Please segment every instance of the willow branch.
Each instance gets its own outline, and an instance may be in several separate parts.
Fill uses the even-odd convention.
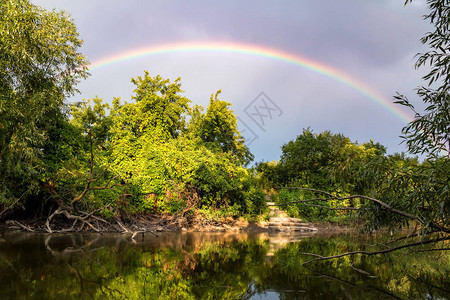
[[[316,205],[312,204],[303,203],[303,205],[312,207],[316,207],[325,209],[330,210],[359,210],[359,208],[351,207],[329,207],[320,205]]]

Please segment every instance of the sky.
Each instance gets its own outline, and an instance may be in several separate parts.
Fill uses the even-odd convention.
[[[76,0],[31,0],[46,9],[66,10],[73,19],[84,42],[80,50],[91,63],[91,76],[78,85],[80,92],[68,101],[79,101],[97,96],[110,103],[115,96],[130,102],[134,87],[130,80],[143,75],[146,69],[152,77],[158,75],[174,80],[180,76],[185,96],[195,103],[207,107],[211,94],[221,89],[220,99],[229,102],[238,118],[238,126],[255,158],[255,162],[278,160],[281,154],[281,146],[301,134],[305,127],[316,133],[327,130],[345,135],[355,142],[362,143],[372,139],[387,147],[388,153],[407,151],[405,145],[401,143],[401,130],[413,116],[410,111],[393,103],[393,96],[398,92],[405,95],[420,109],[422,104],[413,90],[423,83],[421,79],[427,70],[415,69],[416,54],[428,50],[419,40],[431,27],[422,17],[427,11],[425,0],[416,0],[404,7],[404,0],[276,0],[222,1]]]

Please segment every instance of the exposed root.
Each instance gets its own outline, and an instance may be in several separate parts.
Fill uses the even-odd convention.
[[[157,237],[159,236],[152,231],[144,228],[137,228],[141,230],[133,231],[131,230],[126,227],[119,219],[120,218],[115,218],[116,221],[118,225],[122,228],[124,234],[125,233],[130,233],[132,234],[131,239],[134,244],[135,242],[134,238],[138,235],[136,234],[149,232],[155,236]],[[133,226],[137,227],[136,225]]]
[[[48,217],[45,223],[46,230],[50,233],[59,232],[70,231],[74,231],[74,228],[78,221],[81,222],[82,226],[81,229],[85,225],[89,226],[92,229],[96,232],[100,232],[101,230],[94,226],[89,220],[91,218],[95,220],[101,220],[105,222],[107,222],[101,218],[95,217],[91,214],[87,213],[81,213],[85,216],[80,216],[69,213],[67,210],[62,210],[58,208]],[[50,225],[51,220],[57,215],[61,215],[62,213],[66,218],[70,220],[74,220],[73,224],[71,225],[73,226],[68,229],[60,230],[52,230],[51,226]]]
[[[251,230],[264,231],[268,229],[263,225],[257,224],[252,224],[245,221],[236,220],[231,217],[216,219],[199,214],[190,213],[173,215],[163,214],[144,214],[117,216],[107,219],[98,214],[99,210],[87,211],[78,211],[70,207],[59,207],[50,214],[47,218],[35,220],[30,220],[19,223],[13,220],[5,221],[5,225],[14,230],[54,233],[84,232],[111,233],[122,233],[128,235],[133,240],[140,234],[150,233],[156,237],[158,232],[184,231],[188,230],[205,232]]]

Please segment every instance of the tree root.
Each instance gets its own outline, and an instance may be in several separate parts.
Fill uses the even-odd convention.
[[[87,213],[83,213],[84,215],[85,216],[80,216],[69,213],[67,210],[58,208],[48,217],[45,223],[45,227],[46,229],[49,233],[73,231],[75,226],[79,220],[82,224],[82,228],[85,225],[89,226],[92,229],[96,232],[100,232],[100,229],[99,229],[93,225],[92,224],[89,220],[91,218],[95,220],[101,220],[105,222],[107,222],[101,218],[95,217],[91,214]],[[74,220],[73,224],[71,225],[73,226],[68,229],[60,230],[52,230],[51,226],[50,225],[51,220],[57,215],[61,215],[62,213],[66,218],[70,220]]]
[[[116,222],[123,231],[123,233],[130,234],[132,235],[131,238],[132,241],[135,242],[134,238],[139,234],[148,232],[152,234],[156,237],[158,237],[159,236],[152,231],[144,228],[137,228],[141,230],[138,230],[134,231],[129,229],[121,222],[119,218],[115,217]]]

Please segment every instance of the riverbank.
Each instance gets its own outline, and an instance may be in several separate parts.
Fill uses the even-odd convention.
[[[270,231],[268,221],[252,221],[242,218],[235,218],[229,217],[217,219],[209,218],[202,216],[189,216],[189,217],[174,215],[155,214],[153,215],[139,215],[127,218],[119,218],[115,217],[107,219],[97,218],[91,219],[88,223],[81,220],[73,220],[60,216],[54,218],[50,227],[46,219],[18,220],[8,220],[0,222],[0,231],[16,231],[45,232],[49,233],[76,232],[119,233],[168,232],[184,231],[193,232],[263,232]],[[319,233],[334,233],[353,232],[358,229],[348,225],[342,225],[335,223],[318,223],[308,223],[312,227],[316,228]]]

